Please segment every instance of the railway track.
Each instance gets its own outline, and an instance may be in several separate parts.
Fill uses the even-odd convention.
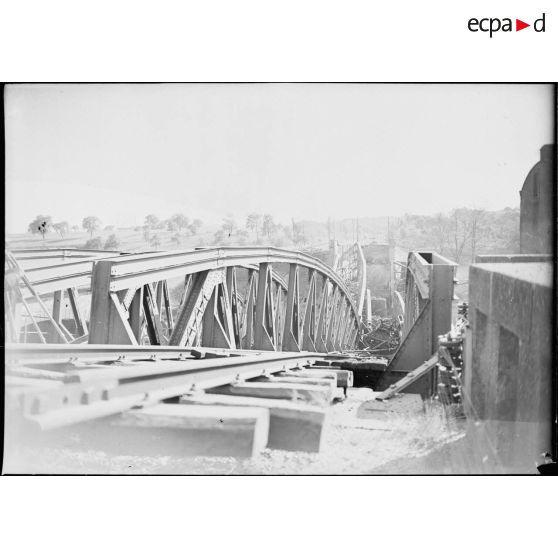
[[[317,366],[327,356],[321,353],[257,351],[164,347],[148,347],[45,344],[13,344],[6,347],[6,406],[8,433],[35,444],[52,431],[59,431],[62,437],[90,431],[92,425],[101,425],[105,430],[101,437],[114,435],[113,428],[129,432],[131,420],[144,437],[157,430],[163,439],[173,438],[179,446],[187,440],[193,442],[201,436],[206,440],[218,437],[220,450],[225,454],[237,454],[237,443],[245,444],[246,419],[256,410],[260,418],[252,423],[253,444],[249,451],[250,455],[267,447],[312,451],[318,451],[326,409],[336,397],[343,397],[339,389],[352,385],[352,372],[340,369],[339,354],[334,368]],[[172,427],[161,430],[161,421],[168,423],[169,413],[180,426],[178,434]],[[223,439],[224,423],[230,429]],[[108,428],[107,420],[113,420]]]

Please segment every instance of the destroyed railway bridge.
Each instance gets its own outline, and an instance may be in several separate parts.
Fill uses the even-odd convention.
[[[139,425],[157,431],[181,428],[180,448],[204,453],[225,446],[225,454],[238,452],[251,455],[265,447],[318,451],[325,407],[337,396],[337,389],[353,386],[353,377],[374,375],[386,399],[404,388],[431,397],[437,386],[438,337],[450,331],[455,264],[432,252],[409,253],[405,293],[394,293],[402,323],[403,341],[390,360],[370,356],[362,346],[361,335],[366,322],[366,263],[359,244],[354,244],[334,259],[332,266],[301,252],[267,247],[223,247],[171,252],[126,253],[79,250],[6,250],[6,285],[5,296],[7,344],[7,436],[40,440],[46,432],[92,421],[114,434],[114,425],[133,428]],[[71,311],[71,319],[62,318],[65,299]],[[461,370],[454,366],[455,383]]]

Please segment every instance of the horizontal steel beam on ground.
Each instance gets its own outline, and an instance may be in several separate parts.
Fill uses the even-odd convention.
[[[283,354],[272,351],[237,349],[229,349],[194,347],[160,346],[138,345],[100,345],[92,344],[78,345],[56,344],[26,343],[6,344],[5,357],[6,361],[29,362],[37,361],[46,362],[66,362],[70,359],[78,359],[82,361],[92,361],[101,359],[108,360],[116,360],[121,357],[130,358],[148,358],[155,354],[157,359],[170,358],[177,358],[182,354],[186,357],[206,351],[213,355],[221,355],[225,357],[232,355],[270,355],[277,356]],[[317,353],[295,353],[302,357],[307,354],[315,354]]]

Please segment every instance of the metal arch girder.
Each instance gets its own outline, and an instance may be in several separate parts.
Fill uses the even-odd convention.
[[[344,295],[349,304],[354,322],[354,327],[358,329],[358,316],[352,300],[341,278],[327,266],[318,260],[300,252],[273,248],[249,247],[247,248],[216,248],[183,252],[166,252],[131,254],[115,257],[111,256],[36,268],[32,271],[43,292],[50,292],[79,286],[86,287],[92,286],[91,273],[93,269],[97,276],[104,275],[100,291],[108,290],[105,294],[118,293],[118,299],[123,305],[123,309],[132,324],[134,313],[127,312],[138,289],[151,283],[161,283],[168,278],[182,275],[195,276],[201,272],[222,270],[225,268],[246,267],[250,270],[258,269],[261,263],[294,263],[322,276]],[[284,334],[282,320],[282,316],[276,311],[275,332],[277,350]],[[286,283],[278,274],[272,273],[270,286],[277,286],[277,292],[289,292]],[[112,316],[115,301],[108,295],[105,302],[109,304],[108,312]],[[139,342],[140,325],[136,321],[132,328]],[[94,297],[98,300],[101,292],[96,292],[92,289]],[[95,334],[92,342],[100,341]],[[92,299],[92,309],[96,306]],[[96,291],[100,286],[98,279]],[[121,314],[119,307],[117,314]]]
[[[284,279],[275,271],[272,271],[272,279],[285,293],[288,292],[288,286]],[[248,265],[240,266],[246,269],[258,271],[260,266],[256,264],[250,264]]]
[[[110,261],[110,291],[118,291],[141,284],[197,272],[225,267],[244,267],[248,265],[258,265],[262,263],[295,263],[299,265],[316,271],[330,280],[332,284],[336,284],[343,294],[350,302],[356,325],[358,325],[358,312],[350,294],[340,276],[328,266],[316,258],[296,251],[276,248],[248,247],[221,247],[196,250],[185,252],[161,252],[149,254],[135,254],[122,257],[101,260],[105,264]]]
[[[94,263],[97,261],[113,257],[116,253],[108,253],[107,255],[96,257],[82,258],[77,261],[69,261],[46,266],[36,267],[26,269],[27,276],[39,294],[48,294],[69,288],[85,289],[89,290],[91,285],[91,279]],[[275,270],[273,273],[273,281],[279,285],[284,292],[287,292],[288,287],[285,281]],[[240,267],[258,271],[258,264],[248,264]],[[137,284],[129,289],[138,288]]]
[[[271,263],[298,263],[303,267],[312,268],[324,275],[329,275],[331,279],[344,287],[341,277],[317,259],[299,252],[273,248],[248,247],[250,248],[213,248],[197,250],[186,252],[145,252],[141,254],[125,254],[114,257],[119,252],[91,251],[88,259],[82,259],[81,254],[89,252],[84,250],[74,251],[80,254],[80,261],[70,261],[53,265],[30,268],[26,272],[37,293],[42,294],[51,293],[69,288],[90,288],[92,272],[95,262],[109,260],[121,265],[125,261],[135,262],[147,259],[153,261],[166,256],[178,256],[186,254],[190,256],[203,255],[206,262],[208,252],[219,258],[220,254],[227,262],[230,256],[254,258],[255,262],[242,262],[237,266],[257,270],[260,262],[266,259]],[[287,284],[279,274],[273,271],[273,280],[281,287],[284,292],[288,291]],[[53,250],[52,257],[63,257],[74,250]],[[129,284],[128,289],[137,288],[148,281]],[[50,250],[44,251],[36,251],[32,250],[30,255],[34,255],[38,252],[51,252]],[[209,268],[202,264],[201,269],[197,269],[191,273]],[[19,254],[27,251],[15,251]],[[212,265],[213,269],[220,265]],[[350,299],[350,295],[346,292],[346,296]],[[110,289],[114,291],[122,289]]]
[[[336,261],[334,269],[346,269],[348,268],[354,272],[356,267],[357,279],[352,283],[356,283],[356,292],[357,298],[356,305],[359,318],[362,318],[364,308],[364,304],[366,296],[366,260],[361,246],[359,242],[352,244],[347,250],[346,249]]]

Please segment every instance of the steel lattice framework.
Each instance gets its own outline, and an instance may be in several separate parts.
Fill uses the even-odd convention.
[[[255,247],[224,247],[182,252],[171,252],[118,257],[96,262],[91,283],[92,296],[89,343],[137,344],[141,342],[142,316],[146,323],[149,342],[153,345],[195,346],[282,351],[338,351],[355,346],[359,325],[358,313],[343,281],[333,270],[319,260],[302,253],[283,249]],[[175,320],[170,307],[167,280],[185,276],[185,287],[178,313]],[[273,264],[289,264],[288,285],[273,278]],[[238,268],[249,268],[246,290],[243,295],[239,292],[236,275]],[[303,303],[300,294],[300,276],[302,268],[308,272],[308,291]]]
[[[358,306],[342,278],[320,260],[296,251],[263,247],[221,247],[184,251],[125,254],[99,251],[91,252],[70,250],[16,252],[17,262],[7,254],[11,266],[19,267],[21,303],[36,301],[46,310],[40,296],[53,296],[52,313],[44,311],[54,330],[55,342],[140,345],[200,346],[217,348],[280,351],[339,351],[356,347],[360,322]],[[60,305],[65,293],[71,305],[76,331],[69,333],[60,320]],[[183,288],[178,307],[171,304],[168,280],[183,278]],[[91,293],[89,323],[80,308],[79,291]],[[237,276],[240,270],[247,275],[243,289],[239,288]],[[289,269],[286,278],[272,268],[275,264]],[[12,327],[14,341],[19,341],[17,327]],[[35,322],[40,340],[44,342],[39,325]]]

